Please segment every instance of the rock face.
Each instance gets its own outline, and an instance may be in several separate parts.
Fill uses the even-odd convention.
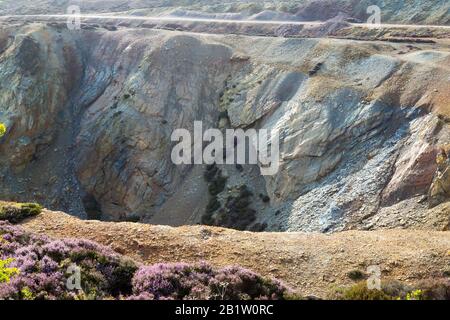
[[[436,158],[437,170],[434,177],[432,184],[429,191],[429,200],[430,207],[434,207],[438,205],[447,200],[450,196],[450,159],[448,153],[450,149],[448,145],[439,150],[438,154]]]
[[[111,220],[141,220],[166,224],[179,224],[200,222],[208,201],[204,166],[175,166],[170,157],[173,144],[170,139],[173,130],[180,128],[193,129],[194,120],[202,120],[205,128],[223,126],[235,128],[276,129],[280,132],[281,167],[277,174],[262,178],[257,165],[220,167],[222,174],[227,180],[226,187],[216,196],[222,207],[233,190],[245,186],[252,193],[248,207],[257,212],[254,222],[273,230],[332,232],[350,228],[415,227],[425,224],[419,217],[425,217],[428,228],[444,229],[448,222],[439,210],[428,210],[428,200],[421,199],[428,194],[434,206],[447,201],[449,196],[438,189],[438,183],[445,191],[445,170],[435,160],[441,147],[449,143],[450,135],[447,124],[449,75],[450,55],[448,48],[439,49],[426,45],[387,44],[326,39],[293,39],[183,34],[179,32],[127,29],[108,31],[102,29],[71,31],[56,25],[31,24],[26,26],[2,27],[0,34],[0,119],[8,128],[6,135],[0,140],[1,168],[0,196],[12,200],[36,200],[53,209],[64,210],[78,216]],[[391,218],[393,210],[414,220],[406,224]],[[398,207],[399,202],[415,210],[411,214]]]
[[[136,213],[140,215],[154,213],[156,206],[162,205],[170,194],[182,181],[189,168],[174,167],[170,157],[171,146],[170,137],[172,131],[177,128],[193,128],[194,120],[204,120],[206,124],[212,124],[217,107],[218,95],[217,89],[224,81],[232,51],[227,47],[209,43],[187,36],[180,35],[171,37],[157,37],[150,40],[151,48],[146,44],[150,41],[144,38],[132,43],[124,43],[121,48],[123,58],[114,63],[117,67],[117,71],[111,70],[100,85],[104,89],[99,98],[89,106],[89,110],[81,119],[82,126],[77,141],[79,147],[77,171],[80,182],[88,193],[92,194],[101,202],[103,211],[116,217],[126,212]],[[106,65],[91,65],[93,75],[99,74],[108,69],[108,65],[118,53],[106,37],[99,43],[110,53],[100,56],[94,56],[102,52],[94,52],[93,62],[106,59]],[[90,82],[86,80],[86,86],[90,86]],[[153,47],[158,40],[159,46]]]

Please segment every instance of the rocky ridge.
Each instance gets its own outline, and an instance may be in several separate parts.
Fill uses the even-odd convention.
[[[335,289],[356,283],[348,274],[359,272],[364,277],[371,276],[367,271],[370,266],[380,268],[382,281],[399,281],[412,285],[428,280],[447,279],[450,260],[450,232],[409,230],[361,231],[347,231],[330,235],[315,233],[255,233],[200,226],[185,226],[177,228],[131,223],[113,223],[93,221],[83,221],[63,213],[44,210],[40,215],[21,224],[28,231],[56,238],[75,238],[88,239],[109,246],[119,253],[127,255],[136,260],[147,264],[177,262],[191,262],[206,261],[216,266],[239,265],[259,272],[267,276],[277,277],[297,290],[302,296],[328,297]]]
[[[186,1],[174,0],[133,0],[129,1],[119,0],[57,0],[3,0],[0,4],[0,15],[21,14],[62,14],[67,12],[67,8],[71,5],[78,5],[83,13],[109,13],[114,12],[141,16],[168,15],[187,17],[194,17],[228,19],[273,20],[324,21],[340,16],[347,18],[351,21],[365,22],[370,15],[367,11],[367,7],[375,5],[380,8],[383,23],[401,23],[450,25],[449,15],[450,5],[447,0],[417,0],[411,1],[393,0],[389,1],[377,0],[284,0],[281,1],[259,0],[244,1],[240,0],[219,1],[205,0]]]

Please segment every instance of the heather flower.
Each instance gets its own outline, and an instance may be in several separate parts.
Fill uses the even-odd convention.
[[[110,249],[90,241],[76,239],[58,240],[53,240],[45,236],[33,235],[26,232],[21,228],[2,221],[0,221],[0,256],[2,260],[8,259],[10,267],[19,271],[10,277],[9,281],[0,284],[0,299],[100,299],[131,294],[131,280],[137,268],[135,263],[117,254]],[[81,271],[82,289],[77,291],[70,291],[66,285],[71,274],[67,272],[69,265],[77,264]]]
[[[175,264],[160,264],[152,266],[143,266],[136,273],[133,279],[133,293],[137,296],[147,293],[153,295],[155,299],[202,299],[204,300],[215,299],[282,299],[284,294],[289,290],[279,282],[274,280],[266,279],[248,270],[238,267],[230,267],[219,270],[216,270],[203,263],[199,265]]]
[[[131,260],[116,253],[111,249],[91,241],[76,239],[53,240],[48,237],[25,232],[22,228],[0,221],[0,299],[21,299],[25,300],[38,299],[68,299],[72,300],[89,299],[167,300],[184,299],[188,300],[197,299],[282,299],[288,289],[278,281],[263,278],[255,273],[239,267],[230,267],[218,270],[203,262],[195,265],[182,263],[170,264],[158,264],[151,266],[139,266]],[[82,287],[69,290],[67,286],[68,280],[74,275],[67,270],[74,265],[78,267]]]
[[[155,299],[154,295],[151,294],[147,292],[144,292],[138,295],[133,295],[128,297],[127,300],[153,300]]]
[[[6,132],[6,126],[2,123],[0,123],[0,139]]]

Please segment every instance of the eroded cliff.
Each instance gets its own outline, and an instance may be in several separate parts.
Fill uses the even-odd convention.
[[[170,134],[177,128],[193,129],[194,120],[202,120],[205,127],[217,127],[224,124],[234,128],[277,128],[280,132],[281,169],[273,176],[261,177],[258,166],[219,166],[221,176],[226,179],[226,186],[213,197],[218,204],[209,213],[212,222],[218,222],[221,214],[235,210],[229,198],[240,198],[242,187],[249,191],[245,210],[256,215],[245,224],[231,227],[264,229],[278,231],[315,231],[330,232],[353,228],[371,229],[400,227],[448,229],[447,191],[436,191],[448,164],[435,160],[449,142],[448,119],[450,53],[448,45],[366,42],[332,39],[292,39],[198,34],[124,28],[114,32],[101,29],[71,31],[60,25],[29,24],[2,27],[0,37],[0,122],[6,123],[7,133],[0,141],[1,178],[0,195],[11,200],[35,200],[53,209],[64,210],[78,216],[114,220],[140,219],[147,222],[177,225],[200,223],[210,200],[204,166],[177,166],[172,163]]]

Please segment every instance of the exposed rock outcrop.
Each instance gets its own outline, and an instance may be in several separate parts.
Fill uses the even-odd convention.
[[[429,193],[429,201],[430,207],[434,207],[450,199],[450,160],[449,155],[450,147],[447,146],[440,149],[436,157],[437,170],[430,188]]]
[[[177,127],[192,130],[194,120],[202,120],[205,128],[218,126],[221,114],[226,112],[229,121],[226,125],[235,128],[278,129],[280,133],[281,168],[277,174],[263,178],[256,164],[240,168],[225,166],[221,170],[227,177],[227,185],[217,196],[224,204],[229,192],[245,185],[253,194],[249,208],[256,212],[255,224],[266,225],[268,230],[293,230],[329,232],[352,228],[377,228],[377,222],[371,219],[388,207],[396,205],[402,201],[417,202],[417,197],[427,195],[437,167],[433,160],[440,147],[450,142],[447,124],[443,120],[448,114],[447,101],[450,54],[446,46],[439,50],[426,44],[411,48],[401,43],[378,43],[323,39],[290,39],[235,36],[196,35],[154,30],[122,29],[111,31],[101,29],[70,31],[63,26],[31,24],[27,26],[4,28],[0,32],[4,50],[0,58],[0,121],[6,124],[8,131],[0,141],[2,183],[0,187],[0,196],[10,199],[25,200],[31,198],[54,209],[62,209],[76,215],[115,220],[139,220],[169,224],[199,223],[207,205],[207,182],[203,180],[204,166],[175,166],[170,159],[172,145],[170,135]],[[429,214],[428,222],[441,221],[441,216],[429,211],[426,201],[416,205],[417,216]],[[402,227],[400,223],[391,221],[383,226]],[[408,227],[422,224],[419,220]]]

